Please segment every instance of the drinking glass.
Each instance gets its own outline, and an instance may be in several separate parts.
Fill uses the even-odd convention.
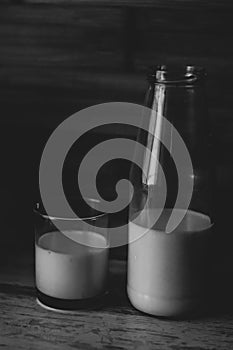
[[[108,215],[98,211],[99,202],[94,199],[89,199],[85,198],[86,205],[80,200],[75,200],[73,204],[78,208],[78,217],[62,217],[62,215],[48,215],[45,211],[42,203],[37,203],[34,211],[35,215],[35,278],[38,303],[42,306],[58,310],[75,310],[80,308],[93,306],[103,301],[104,296],[107,291],[108,257],[109,244],[108,227]]]

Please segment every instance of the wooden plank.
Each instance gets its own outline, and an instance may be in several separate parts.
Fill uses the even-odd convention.
[[[45,310],[36,304],[32,275],[27,266],[31,266],[31,257],[16,254],[9,264],[0,265],[0,346],[12,349],[71,349],[75,348],[82,349],[159,349],[163,350],[186,349],[198,349],[202,350],[217,349],[230,349],[233,345],[233,317],[229,310],[221,314],[208,315],[189,320],[180,320],[176,321],[156,318],[140,313],[132,307],[126,297],[125,290],[125,263],[112,261],[110,266],[111,290],[103,305],[89,310],[81,310],[74,314],[63,314]]]
[[[75,348],[82,349],[125,349],[129,350],[138,349],[167,349],[198,349],[202,350],[207,349],[229,349],[233,346],[232,339],[233,336],[232,331],[233,322],[232,317],[227,316],[217,319],[209,318],[202,320],[177,322],[162,320],[143,315],[134,310],[129,307],[117,305],[114,308],[108,307],[98,310],[81,311],[74,315],[65,315],[51,312],[41,309],[35,302],[34,296],[1,293],[1,299],[0,303],[1,311],[1,318],[0,322],[1,328],[0,342],[1,346],[6,346],[11,349],[71,349]]]
[[[113,69],[120,65],[122,61],[122,37],[123,33],[121,32],[122,22],[121,12],[118,10],[113,11],[96,9],[89,11],[85,8],[76,10],[72,9],[54,8],[48,8],[42,5],[38,8],[17,5],[4,8],[0,15],[1,24],[0,31],[1,53],[1,64],[7,68],[14,67],[40,66],[48,69],[52,66],[58,70],[68,66],[74,70],[78,67],[86,69],[92,67],[105,69],[109,68]],[[103,36],[103,30],[106,31]]]
[[[11,3],[18,2],[22,3],[39,4],[65,5],[64,6],[74,5],[81,6],[79,5],[92,6],[97,6],[122,7],[126,6],[137,7],[150,7],[174,9],[181,8],[190,8],[194,9],[205,8],[213,8],[217,9],[226,8],[232,8],[232,2],[229,0],[224,0],[220,2],[216,0],[213,1],[209,0],[1,0],[5,3]]]
[[[127,14],[133,15],[135,27],[131,34],[132,38],[128,37],[126,43],[124,39],[126,14],[120,10],[105,8],[67,8],[41,5],[37,7],[23,5],[14,5],[5,8],[1,13],[0,40],[1,45],[0,66],[1,85],[5,88],[9,86],[45,86],[71,88],[82,98],[88,94],[98,101],[98,94],[112,93],[130,88],[133,94],[142,87],[140,80],[136,82],[138,74],[144,72],[146,67],[157,62],[172,62],[193,63],[203,65],[214,75],[222,75],[222,79],[226,84],[231,76],[233,51],[232,45],[228,44],[231,38],[230,23],[230,13],[218,14],[209,13],[207,23],[205,15],[199,14],[197,19],[194,13],[185,17],[185,12],[176,11],[171,13],[163,10],[145,10]],[[126,46],[130,46],[131,63],[126,62]],[[131,75],[125,70],[126,65],[134,70]],[[222,72],[223,65],[228,77],[225,81]],[[182,16],[187,19],[182,22]]]

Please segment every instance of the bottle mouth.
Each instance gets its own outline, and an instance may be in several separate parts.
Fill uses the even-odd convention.
[[[192,85],[203,80],[206,76],[206,72],[204,68],[199,66],[189,65],[185,66],[173,65],[157,65],[157,66],[150,68],[148,76],[149,81],[155,83],[187,85]]]

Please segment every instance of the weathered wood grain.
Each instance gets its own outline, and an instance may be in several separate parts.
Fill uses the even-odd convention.
[[[146,87],[145,80],[145,68],[158,62],[169,63],[174,62],[191,63],[206,66],[209,73],[209,81],[208,92],[213,125],[221,123],[223,134],[222,141],[228,129],[215,113],[217,109],[223,111],[224,118],[231,126],[233,105],[232,99],[233,53],[231,42],[231,11],[227,11],[227,2],[222,3],[221,9],[217,12],[211,7],[207,17],[202,8],[197,5],[195,12],[185,7],[168,10],[158,7],[152,9],[144,8],[112,8],[108,6],[70,6],[41,4],[9,2],[8,6],[1,4],[0,19],[0,82],[1,100],[5,110],[12,109],[12,98],[25,123],[40,123],[45,121],[52,129],[68,115],[80,109],[94,104],[116,100],[142,103]],[[11,112],[2,114],[2,120],[7,121],[11,113],[10,123],[17,120],[13,109]],[[31,109],[35,104],[41,107],[40,113],[35,110],[31,114]],[[200,4],[194,0],[193,4]]]
[[[138,79],[139,74],[144,74],[146,66],[158,63],[176,62],[191,63],[207,66],[211,79],[211,93],[215,102],[219,83],[227,93],[232,76],[232,63],[233,51],[231,43],[231,11],[227,11],[223,4],[222,9],[216,13],[213,9],[208,12],[208,18],[201,8],[196,5],[196,12],[189,9],[175,9],[171,11],[161,8],[126,9],[122,8],[78,6],[49,6],[43,3],[37,6],[22,3],[2,6],[0,14],[1,25],[0,30],[0,84],[2,88],[20,86],[26,88],[51,87],[58,87],[75,91],[80,100],[84,99],[88,94],[89,100],[101,100],[101,95],[111,98],[121,96],[120,91],[129,99],[144,89],[141,84],[142,78]],[[230,104],[230,96],[226,103]]]
[[[144,7],[157,7],[157,8],[161,7],[171,9],[190,7],[194,9],[198,7],[205,8],[232,8],[232,4],[230,0],[225,0],[220,2],[215,0],[216,1],[204,0],[110,0],[112,1],[106,0],[18,0],[18,1],[22,2],[27,3],[44,3],[48,4],[79,5],[91,5],[98,6],[102,5],[107,6],[128,6],[137,7],[135,6]],[[9,2],[13,2],[17,1],[17,0],[4,0],[2,1]]]
[[[230,350],[233,345],[233,316],[229,312],[221,315],[207,316],[190,320],[165,320],[145,315],[137,311],[130,305],[125,293],[125,263],[112,261],[110,267],[111,290],[102,307],[81,311],[71,315],[46,311],[36,304],[34,291],[32,270],[27,269],[32,267],[32,256],[24,255],[19,255],[13,263],[0,267],[0,347],[12,349],[125,349],[152,349],[165,350],[184,349],[188,350],[199,349],[220,349]]]

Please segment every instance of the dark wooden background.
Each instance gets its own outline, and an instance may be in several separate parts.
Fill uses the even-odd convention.
[[[59,123],[74,112],[97,103],[116,101],[143,103],[146,88],[145,73],[147,66],[158,63],[178,62],[206,66],[209,75],[207,92],[211,125],[214,136],[214,146],[213,153],[216,175],[216,183],[215,187],[218,235],[224,258],[231,259],[230,245],[233,241],[230,225],[233,189],[232,181],[233,173],[232,157],[233,133],[233,46],[232,25],[233,5],[232,1],[170,0],[104,0],[2,0],[0,4],[0,81],[1,121],[0,139],[1,153],[1,210],[4,229],[1,233],[0,240],[5,245],[32,245],[33,235],[31,210],[33,201],[38,194],[37,183],[37,172],[41,152],[48,136]],[[123,134],[134,139],[134,129],[104,129],[98,137],[114,134]]]

